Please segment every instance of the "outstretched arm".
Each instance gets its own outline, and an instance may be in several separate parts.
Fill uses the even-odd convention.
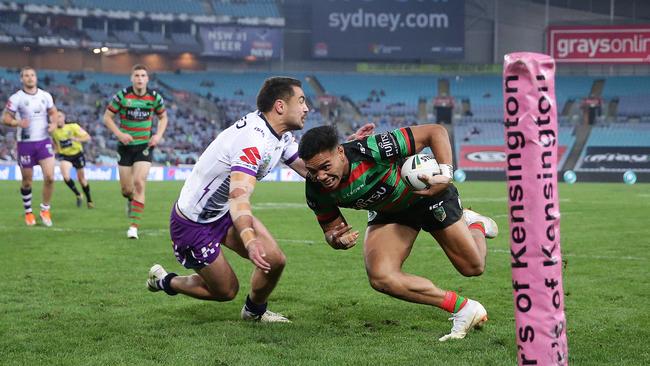
[[[245,248],[248,252],[249,259],[260,269],[266,273],[271,269],[270,265],[265,259],[266,254],[262,244],[259,240],[253,225],[253,215],[251,209],[250,198],[254,190],[256,182],[256,178],[248,174],[236,171],[231,173],[229,200],[230,213],[234,226]]]

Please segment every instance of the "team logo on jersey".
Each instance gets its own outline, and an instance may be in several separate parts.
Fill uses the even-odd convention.
[[[368,213],[368,222],[369,222],[375,219],[377,215],[377,212],[375,211],[369,210]]]
[[[440,202],[429,207],[429,210],[432,211],[434,216],[438,221],[443,222],[446,218],[447,217],[446,212],[443,206],[441,205],[445,202],[444,201],[440,201]]]
[[[259,152],[257,148],[255,147],[249,147],[244,149],[241,151],[245,154],[241,156],[240,155],[240,159],[248,164],[256,166],[258,163],[258,159],[262,158],[261,157]]]

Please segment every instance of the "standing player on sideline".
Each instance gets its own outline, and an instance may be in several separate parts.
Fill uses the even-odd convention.
[[[52,133],[52,138],[58,155],[61,159],[60,164],[61,173],[66,184],[72,191],[75,194],[77,207],[81,207],[82,201],[82,197],[70,175],[71,168],[74,166],[76,170],[78,179],[86,197],[88,208],[95,208],[90,193],[90,188],[85,176],[84,168],[86,163],[83,151],[82,142],[86,142],[91,140],[90,136],[78,123],[66,123],[65,118],[65,113],[59,111],[57,117],[57,127]]]
[[[180,197],[171,210],[170,230],[175,256],[182,265],[197,272],[188,276],[179,276],[174,273],[167,273],[163,267],[157,264],[150,268],[147,284],[150,291],[164,291],[170,295],[182,294],[204,300],[229,301],[235,297],[239,289],[238,279],[221,251],[221,245],[225,245],[242,257],[250,259],[256,265],[251,280],[251,289],[241,312],[241,319],[268,322],[289,322],[285,316],[267,310],[267,300],[279,280],[286,262],[285,256],[264,224],[252,214],[250,201],[256,182],[268,174],[279,162],[283,162],[304,177],[306,172],[302,160],[297,157],[297,146],[290,131],[302,129],[309,109],[299,80],[283,77],[273,77],[265,81],[257,97],[257,111],[248,114],[218,135],[201,156],[181,190]],[[368,134],[375,126],[367,125],[358,130],[356,136]]]
[[[462,297],[453,291],[446,291],[437,287],[428,279],[403,272],[402,267],[420,230],[428,231],[439,244],[458,271],[465,276],[478,276],[484,271],[486,252],[486,238],[494,238],[498,232],[497,224],[491,219],[470,210],[463,211],[457,189],[452,184],[452,153],[446,129],[439,125],[424,125],[400,129],[368,137],[362,140],[340,145],[336,131],[329,126],[316,127],[306,132],[300,142],[299,153],[311,178],[306,181],[307,203],[316,215],[329,245],[336,249],[348,249],[355,245],[359,232],[351,229],[338,207],[369,210],[364,247],[365,264],[371,286],[376,290],[406,301],[435,306],[452,313],[453,326],[450,334],[441,337],[440,341],[463,338],[471,328],[482,325],[487,319],[487,312],[479,302]],[[441,166],[441,175],[418,177],[430,185],[429,189],[415,192],[409,189],[400,177],[400,159],[414,154],[429,146]]]
[[[132,69],[131,78],[132,86],[117,92],[108,105],[103,118],[104,123],[118,139],[118,150],[119,158],[118,165],[122,195],[128,200],[127,209],[130,222],[127,237],[133,239],[138,239],[138,229],[145,202],[145,184],[151,164],[154,147],[160,142],[167,126],[168,120],[162,96],[154,90],[147,89],[147,85],[149,80],[147,68],[143,65],[137,64]],[[158,118],[157,131],[152,136],[152,123],[154,112]],[[119,127],[114,123],[113,118],[119,113],[120,123]]]
[[[40,218],[45,226],[53,226],[50,211],[50,203],[54,187],[54,174],[55,160],[49,133],[55,129],[57,109],[54,104],[51,94],[37,87],[37,75],[34,68],[27,66],[22,68],[20,73],[22,89],[12,95],[9,99],[4,111],[2,120],[4,124],[13,127],[17,127],[17,139],[18,161],[22,177],[21,188],[22,199],[25,212],[25,222],[29,227],[37,224],[32,209],[32,188],[33,166],[40,165],[43,173],[43,185],[42,202],[40,206]]]

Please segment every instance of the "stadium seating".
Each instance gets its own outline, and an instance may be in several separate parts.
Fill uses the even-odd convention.
[[[272,0],[241,0],[237,1],[233,0],[212,0],[212,5],[214,10],[217,15],[226,15],[236,17],[280,17],[280,13],[276,2]]]
[[[170,13],[205,14],[206,10],[203,6],[201,1],[191,0],[167,0],[145,1],[115,0],[70,0],[72,6],[83,8],[96,8],[108,10],[120,10],[138,12],[161,13]]]

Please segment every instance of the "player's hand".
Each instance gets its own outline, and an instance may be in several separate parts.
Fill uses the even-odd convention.
[[[28,128],[30,124],[30,121],[28,119],[24,118],[18,121],[18,127],[23,128]]]
[[[423,190],[413,191],[414,194],[425,196],[434,196],[442,192],[448,187],[452,180],[451,178],[441,175],[427,176],[429,175],[419,174],[418,179],[428,185],[428,188]]]
[[[47,129],[48,133],[50,133],[54,132],[54,131],[57,127],[57,125],[52,123],[50,123],[49,125],[48,123],[48,127]]]
[[[149,147],[153,147],[157,145],[160,142],[161,138],[159,135],[155,134],[150,138],[150,140],[148,144]]]
[[[367,123],[361,127],[353,134],[349,136],[348,135],[347,141],[351,141],[364,138],[364,137],[372,135],[374,132],[375,127],[374,123]]]
[[[331,247],[338,250],[346,250],[353,247],[356,243],[359,236],[359,231],[352,231],[352,227],[343,222],[333,229],[325,233],[326,237],[326,240]]]
[[[133,137],[130,135],[125,133],[119,132],[121,133],[117,136],[119,141],[124,145],[128,145],[129,143],[133,141]]]
[[[261,270],[265,273],[268,273],[271,269],[270,264],[265,260],[266,254],[263,247],[262,243],[258,239],[254,239],[249,242],[246,248],[248,252],[248,256],[255,266]]]

